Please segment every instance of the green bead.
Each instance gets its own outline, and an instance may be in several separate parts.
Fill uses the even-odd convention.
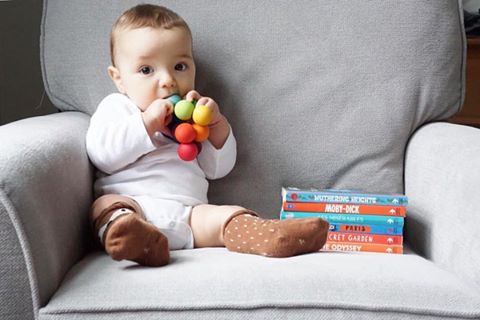
[[[194,106],[192,102],[185,100],[181,100],[175,104],[174,111],[176,117],[180,119],[185,121],[191,119],[194,108]]]

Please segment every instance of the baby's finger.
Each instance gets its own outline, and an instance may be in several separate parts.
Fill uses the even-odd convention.
[[[164,119],[164,126],[167,126],[172,120],[173,116],[170,112],[170,114],[167,114]]]
[[[166,109],[166,113],[167,115],[171,115],[173,113],[174,109],[173,104],[171,104],[167,106]]]
[[[201,97],[199,100],[198,98],[197,105],[204,105],[211,106],[211,101],[213,101],[212,99],[205,97]]]
[[[201,96],[197,91],[193,90],[192,90],[188,92],[185,98],[188,101],[198,100],[202,97]]]

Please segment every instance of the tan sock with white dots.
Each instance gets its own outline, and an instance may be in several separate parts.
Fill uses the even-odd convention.
[[[329,226],[328,222],[319,218],[291,219],[283,220],[267,220],[247,214],[235,215],[227,223],[224,228],[224,240],[226,248],[233,252],[247,253],[273,257],[288,257],[301,254],[319,251],[325,243]]]

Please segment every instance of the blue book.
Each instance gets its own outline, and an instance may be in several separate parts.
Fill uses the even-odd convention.
[[[402,227],[404,226],[404,217],[388,216],[374,215],[344,214],[332,213],[310,212],[288,211],[282,210],[280,214],[280,219],[297,218],[302,218],[319,217],[324,219],[331,223],[354,224],[363,225],[361,224],[372,225],[382,225]]]
[[[314,202],[337,203],[344,203],[374,205],[383,205],[406,206],[408,203],[408,199],[405,195],[397,194],[380,194],[366,193],[358,191],[346,190],[324,189],[323,190],[315,189],[302,189],[290,187],[282,188],[282,197],[283,201],[294,202]]]
[[[365,234],[375,234],[398,235],[403,235],[403,227],[392,226],[378,225],[368,225],[348,224],[330,223],[329,231],[334,232],[343,232]]]

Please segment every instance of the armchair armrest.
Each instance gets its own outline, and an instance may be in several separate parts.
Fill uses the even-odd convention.
[[[441,266],[480,286],[480,238],[478,238],[480,221],[479,207],[480,199],[480,130],[475,128],[447,123],[433,123],[421,127],[411,138],[406,150],[405,169],[405,190],[409,200],[409,204],[405,228],[406,238],[417,252]]]
[[[92,199],[92,186],[93,170],[89,162],[85,148],[85,136],[90,117],[79,112],[66,112],[14,122],[0,127],[0,257],[0,272],[1,276],[0,297],[1,304],[0,319],[33,319],[41,306],[45,305],[58,286],[66,272],[85,252],[87,228],[87,215]]]

